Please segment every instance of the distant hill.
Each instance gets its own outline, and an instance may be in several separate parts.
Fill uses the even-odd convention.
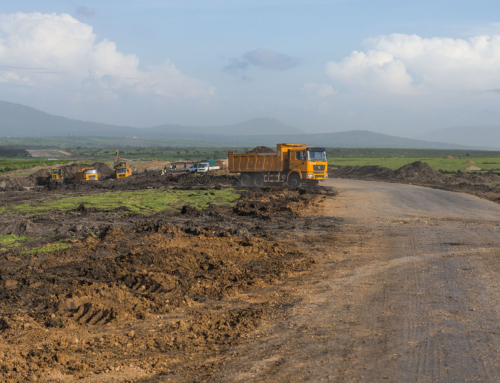
[[[486,126],[474,127],[456,127],[444,128],[420,135],[414,138],[424,140],[445,142],[468,146],[469,145],[488,148],[499,149],[500,147],[500,127]]]
[[[473,141],[464,143],[444,143],[410,139],[366,131],[359,130],[334,133],[312,134],[307,134],[278,120],[271,118],[260,118],[236,124],[217,127],[203,127],[172,125],[164,125],[148,128],[139,128],[124,126],[118,126],[71,119],[53,115],[22,105],[0,101],[0,137],[35,137],[58,136],[105,137],[139,137],[151,139],[166,139],[185,143],[194,141],[208,145],[220,146],[221,143],[242,147],[250,147],[260,145],[273,146],[277,143],[303,143],[316,146],[346,148],[393,148],[424,149],[482,149],[473,146]],[[494,144],[490,143],[486,146],[490,147]]]
[[[120,137],[133,136],[155,138],[161,138],[194,139],[193,135],[226,135],[230,136],[241,135],[273,135],[302,133],[299,129],[289,126],[278,120],[271,118],[260,118],[236,124],[217,127],[205,127],[170,125],[165,125],[148,128],[137,128],[125,126],[118,126],[78,120],[52,115],[23,105],[0,101],[0,137],[13,136],[17,137],[62,136],[72,135],[79,136],[116,136]]]
[[[134,128],[117,126],[71,119],[53,115],[23,105],[0,101],[0,137],[12,136],[21,137],[54,136],[64,136],[68,135],[83,136],[101,136],[105,135],[110,136],[117,135],[124,136],[131,135],[135,132]]]
[[[206,142],[221,140],[239,146],[250,146],[255,144],[271,146],[277,143],[303,143],[314,146],[345,148],[396,148],[419,149],[482,149],[463,145],[451,144],[410,139],[362,130],[316,134],[290,134],[262,136],[240,136],[236,137],[220,136],[202,136]]]
[[[296,128],[288,125],[274,118],[257,118],[245,122],[217,127],[202,127],[175,125],[163,125],[155,127],[141,129],[142,134],[164,136],[162,135],[174,134],[177,136],[181,135],[185,136],[193,134],[211,135],[236,136],[246,135],[251,136],[270,135],[293,134],[299,134],[304,132]]]

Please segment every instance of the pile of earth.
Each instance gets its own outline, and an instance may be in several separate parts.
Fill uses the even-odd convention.
[[[0,177],[0,190],[7,191],[23,191],[36,185],[37,183],[27,177]]]
[[[31,235],[37,235],[41,232],[41,228],[35,223],[29,219],[17,219],[12,222],[5,222],[5,224],[0,226],[0,234],[5,235],[14,235],[18,236]]]
[[[264,146],[257,146],[256,148],[252,149],[253,150],[246,152],[249,153],[276,153],[274,150],[268,147]]]
[[[468,160],[466,161],[462,164],[473,165],[477,163],[471,160]]]
[[[328,172],[330,177],[343,178],[352,178],[375,179],[387,179],[391,177],[393,170],[389,168],[383,167],[378,165],[354,166],[343,166],[329,165]]]
[[[25,177],[0,177],[0,190],[9,191],[20,191],[35,187],[38,185],[47,185],[51,173],[50,169],[41,169],[35,173]],[[98,170],[101,179],[108,179],[113,176],[114,172],[111,168],[104,163],[100,162],[96,162],[90,165],[76,165],[74,164],[62,166],[61,169],[65,180],[69,181],[73,179],[76,172],[80,172],[83,167],[93,167]]]
[[[475,171],[469,172],[465,172],[458,170],[452,178],[453,182],[464,183],[483,183],[500,182],[500,175],[496,173],[490,172],[481,172]]]
[[[419,161],[418,161],[405,165],[398,169],[393,171],[390,178],[398,179],[413,182],[421,182],[438,183],[447,182],[448,177],[436,170],[426,163]]]
[[[238,216],[256,216],[267,217],[271,214],[289,213],[298,214],[311,206],[315,206],[328,196],[335,196],[335,191],[330,188],[304,189],[290,188],[267,187],[261,188],[254,188],[246,190],[241,201],[237,203],[233,210]]]
[[[448,177],[439,171],[434,169],[429,165],[420,161],[417,161],[406,165],[396,170],[376,165],[360,166],[338,166],[337,170],[334,165],[329,167],[329,176],[339,178],[369,179],[372,180],[401,181],[431,183],[443,183],[448,181]]]

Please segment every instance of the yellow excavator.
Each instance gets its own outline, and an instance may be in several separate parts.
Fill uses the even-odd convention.
[[[126,165],[126,162],[121,160],[119,156],[119,152],[120,151],[116,150],[116,156],[114,161],[114,165],[115,175],[117,179],[119,178],[123,178],[130,177],[132,174],[132,169]]]

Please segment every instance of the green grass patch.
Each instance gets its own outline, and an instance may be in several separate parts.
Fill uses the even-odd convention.
[[[50,166],[56,164],[63,164],[71,162],[67,160],[63,160],[51,161],[44,159],[12,159],[0,158],[0,175],[7,172],[12,171],[23,169],[30,169],[37,166]]]
[[[4,213],[13,212],[31,214],[42,214],[52,211],[66,211],[75,209],[83,202],[87,208],[94,208],[99,210],[108,211],[120,208],[126,208],[130,213],[149,214],[153,214],[161,211],[179,209],[184,205],[189,205],[201,209],[208,208],[209,204],[218,205],[234,205],[236,200],[241,196],[232,189],[210,190],[175,190],[152,189],[130,192],[105,193],[87,196],[75,197],[71,197],[34,203],[23,204],[15,206],[11,206],[0,209],[0,213]]]
[[[13,234],[9,235],[0,235],[0,248],[4,248],[14,246],[18,244],[23,241],[27,240],[29,236],[17,236]]]
[[[496,169],[500,168],[500,158],[458,158],[454,159],[432,158],[329,158],[328,162],[330,166],[340,165],[345,166],[353,166],[358,165],[362,166],[367,165],[377,165],[389,168],[394,170],[413,162],[420,161],[427,163],[436,170],[441,170],[439,169],[450,171],[464,170],[466,167],[473,166],[486,170],[491,169]],[[474,165],[462,164],[469,160],[477,163]]]
[[[51,244],[48,246],[43,247],[24,251],[23,251],[19,254],[30,254],[44,252],[50,252],[59,250],[63,250],[69,248],[70,246],[66,243],[60,242],[62,243],[57,243]]]

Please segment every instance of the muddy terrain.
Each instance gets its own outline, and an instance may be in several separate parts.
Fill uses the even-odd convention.
[[[315,263],[315,251],[309,247],[310,238],[337,228],[340,222],[332,218],[326,221],[316,213],[322,204],[336,195],[332,188],[323,188],[313,190],[284,188],[239,189],[242,198],[232,206],[213,206],[203,211],[189,206],[149,216],[134,214],[122,210],[100,211],[82,205],[74,210],[33,215],[17,213],[1,213],[0,234],[28,237],[21,245],[0,251],[0,380],[8,382],[33,381],[139,381],[212,381],[211,377],[224,366],[232,348],[249,337],[253,337],[263,323],[278,320],[295,304],[281,288],[288,281],[308,272]],[[94,183],[77,181],[19,191],[0,192],[0,204],[4,206],[69,196],[150,188],[170,188],[216,190],[233,184],[236,178],[226,175],[168,175],[146,174],[124,180],[108,180]],[[44,252],[37,251],[66,238],[66,249]]]
[[[481,172],[476,171],[470,172],[455,171],[449,172],[434,169],[425,163],[418,161],[394,170],[376,165],[362,166],[329,166],[329,177],[351,179],[404,183],[431,187],[445,190],[462,192],[479,196],[496,202],[500,202],[500,172],[495,171]]]

